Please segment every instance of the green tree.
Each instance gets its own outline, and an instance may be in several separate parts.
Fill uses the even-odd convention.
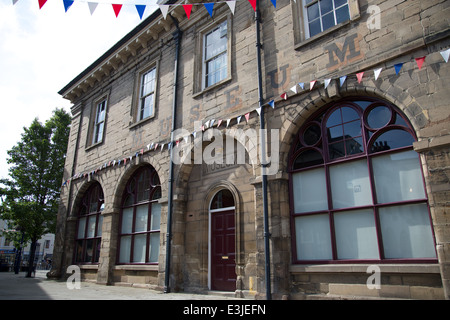
[[[21,140],[12,149],[8,151],[9,179],[1,179],[0,183],[4,185],[0,190],[2,201],[0,208],[0,215],[3,220],[7,220],[9,225],[16,226],[16,230],[21,230],[19,234],[9,236],[16,241],[24,235],[24,243],[31,241],[31,249],[29,259],[29,266],[33,266],[37,241],[46,233],[55,233],[56,219],[65,160],[71,119],[69,114],[62,109],[55,109],[51,118],[43,124],[36,118],[28,128],[24,127]],[[27,277],[31,277],[32,268],[28,268]]]

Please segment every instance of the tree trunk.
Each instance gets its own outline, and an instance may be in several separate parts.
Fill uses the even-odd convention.
[[[34,263],[36,246],[37,246],[37,240],[33,239],[32,240],[30,250],[29,260],[28,265],[28,269],[27,273],[26,278],[30,278],[33,272],[34,275],[35,273],[35,267]]]

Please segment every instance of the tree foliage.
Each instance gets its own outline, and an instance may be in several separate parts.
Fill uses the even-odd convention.
[[[8,151],[9,178],[0,180],[1,185],[0,192],[2,200],[0,208],[1,219],[6,220],[10,226],[15,226],[17,230],[21,230],[24,234],[26,242],[30,241],[34,243],[45,234],[55,232],[56,220],[68,140],[71,119],[69,114],[63,109],[55,109],[51,118],[43,124],[36,118],[29,127],[25,127],[19,142]]]

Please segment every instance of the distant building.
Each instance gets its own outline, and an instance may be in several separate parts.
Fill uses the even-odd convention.
[[[450,294],[450,237],[448,216],[450,149],[450,64],[446,63],[450,46],[449,1],[278,0],[275,8],[270,1],[260,1],[261,73],[258,68],[255,12],[248,1],[215,3],[212,15],[196,1],[166,1],[167,17],[157,10],[61,90],[60,94],[72,102],[72,120],[55,242],[53,277],[64,277],[69,264],[80,265],[83,279],[103,284],[123,284],[192,292],[213,290],[232,291],[238,296],[265,298],[269,283],[273,299],[308,299],[324,297],[364,296],[415,299],[448,299]],[[262,166],[259,113],[264,115],[269,165]],[[372,272],[380,272],[381,289],[373,289],[369,282]],[[267,169],[267,207],[264,203],[264,170]],[[268,214],[268,234],[265,230],[264,207]],[[260,98],[258,74],[261,78],[262,102]],[[193,4],[191,12],[180,4]],[[270,267],[270,280],[266,275],[266,262]],[[265,250],[267,236],[270,251]]]

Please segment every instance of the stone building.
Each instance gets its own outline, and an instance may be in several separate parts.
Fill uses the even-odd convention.
[[[308,299],[324,297],[370,296],[379,298],[448,299],[450,294],[449,170],[450,158],[450,101],[449,30],[450,2],[443,0],[426,1],[382,0],[297,0],[259,1],[259,10],[254,10],[255,1],[216,2],[213,8],[194,1],[168,1],[62,89],[59,94],[72,102],[72,123],[61,197],[51,276],[64,278],[68,265],[79,264],[83,279],[103,284],[129,285],[176,291],[201,292],[210,290],[231,291],[240,296],[264,299],[268,289],[274,299]]]

